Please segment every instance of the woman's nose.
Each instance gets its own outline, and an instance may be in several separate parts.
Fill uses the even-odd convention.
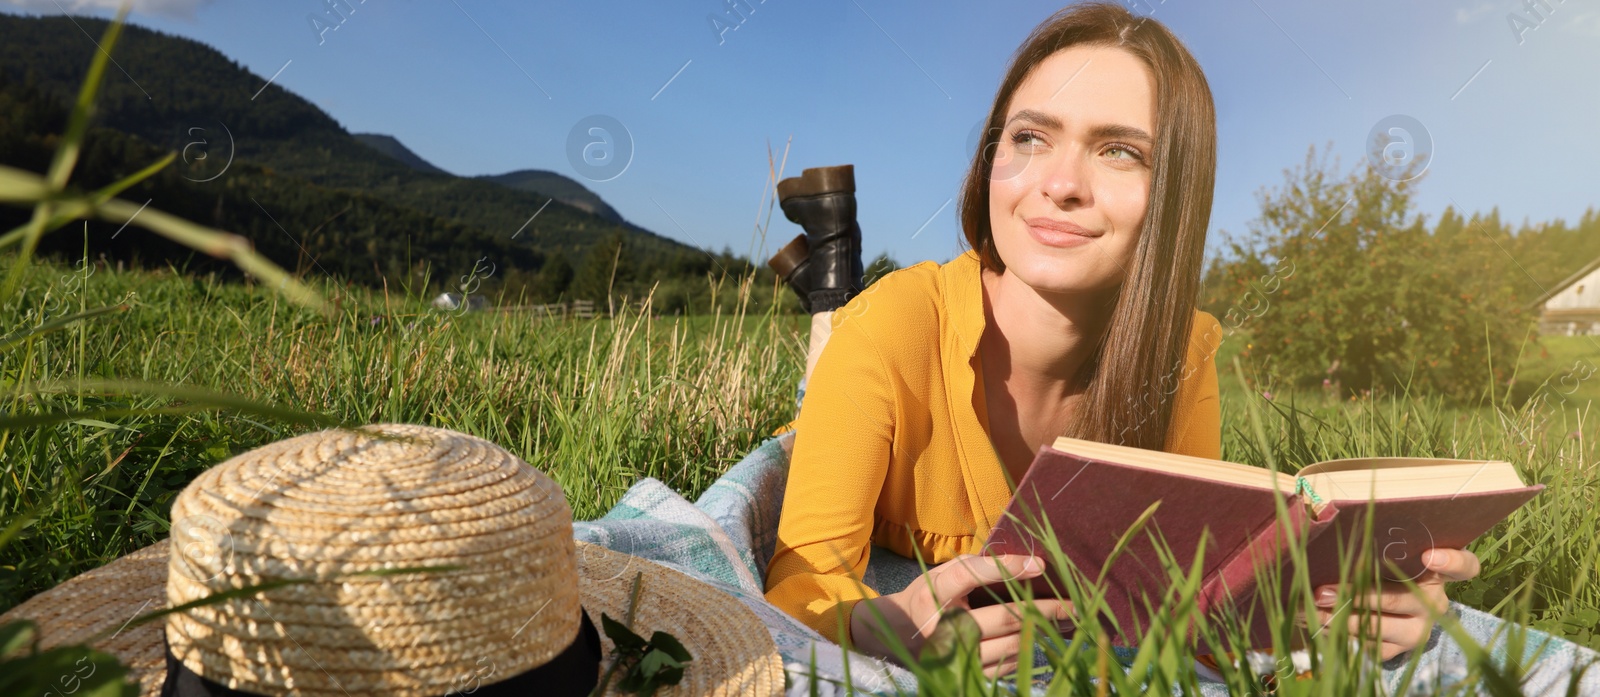
[[[1083,156],[1075,149],[1061,152],[1058,156],[1050,159],[1039,173],[1039,183],[1040,191],[1060,208],[1079,207],[1089,204],[1092,200],[1089,178],[1091,174]]]

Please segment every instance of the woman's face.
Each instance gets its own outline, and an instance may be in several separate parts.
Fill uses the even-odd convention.
[[[1118,288],[1130,269],[1145,211],[1151,177],[1154,125],[1153,81],[1147,66],[1136,56],[1113,46],[1075,46],[1057,52],[1034,67],[1012,96],[995,152],[990,188],[990,221],[995,247],[1008,272],[1040,292],[1069,294]]]

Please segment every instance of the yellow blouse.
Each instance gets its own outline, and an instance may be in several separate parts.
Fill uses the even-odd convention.
[[[843,644],[855,602],[878,595],[859,582],[873,543],[910,558],[919,552],[929,568],[964,553],[977,553],[1013,495],[1004,468],[990,441],[981,381],[973,360],[986,322],[978,256],[970,250],[944,265],[928,260],[884,276],[832,316],[833,331],[811,374],[799,416],[773,434],[796,431],[774,555],[767,570],[765,598],[823,635]],[[1221,427],[1214,349],[1221,341],[1220,325],[1212,315],[1197,310],[1164,450],[1214,459],[1221,458]]]

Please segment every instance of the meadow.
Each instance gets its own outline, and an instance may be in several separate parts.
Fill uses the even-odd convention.
[[[179,276],[171,271],[121,273],[54,265],[33,269],[38,278],[54,279],[44,303],[85,308],[122,303],[126,308],[0,352],[0,373],[8,385],[88,378],[115,378],[149,384],[193,386],[359,423],[422,423],[468,432],[494,441],[550,474],[565,488],[577,519],[599,517],[638,477],[651,476],[685,492],[698,492],[789,418],[803,360],[806,321],[796,316],[663,318],[637,315],[595,320],[538,319],[510,313],[435,310],[417,298],[326,288],[343,306],[338,320],[326,320],[265,290]],[[108,416],[93,411],[181,408],[185,401],[134,390],[112,394],[8,393],[5,412],[76,411],[90,414],[58,426],[0,433],[0,516],[44,506],[37,520],[0,552],[0,608],[63,579],[165,536],[171,500],[199,471],[238,453],[315,427],[226,410]]]
[[[578,520],[599,517],[640,477],[656,477],[692,499],[793,415],[793,397],[803,366],[809,317],[782,314],[673,317],[633,314],[588,320],[539,318],[513,312],[461,312],[433,309],[417,293],[311,285],[340,308],[334,317],[320,317],[265,288],[186,276],[172,269],[120,272],[81,263],[42,262],[31,273],[44,283],[18,296],[7,317],[9,327],[26,323],[22,308],[54,307],[57,316],[108,304],[124,308],[12,346],[0,354],[7,415],[76,412],[69,423],[0,432],[0,516],[35,515],[0,551],[0,609],[166,535],[172,498],[202,470],[246,450],[321,426],[189,402],[179,394],[137,385],[193,387],[353,423],[408,422],[451,428],[493,440],[559,481]],[[1422,395],[1339,398],[1320,393],[1263,394],[1242,384],[1232,365],[1250,339],[1242,331],[1226,337],[1218,352],[1226,460],[1292,468],[1325,459],[1374,454],[1506,459],[1548,490],[1472,546],[1484,564],[1480,577],[1451,587],[1453,599],[1600,648],[1600,585],[1593,583],[1600,543],[1593,503],[1600,496],[1596,420],[1590,412],[1600,379],[1570,370],[1571,363],[1600,358],[1590,337],[1545,337],[1523,354],[1516,380],[1535,387],[1500,391],[1479,405],[1459,405]],[[126,380],[126,389],[76,392],[16,388],[82,378]],[[1250,425],[1253,408],[1262,427],[1259,436]]]

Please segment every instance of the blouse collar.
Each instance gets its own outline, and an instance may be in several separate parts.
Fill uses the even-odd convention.
[[[976,251],[968,250],[941,268],[947,320],[952,328],[952,356],[956,358],[947,364],[947,394],[952,412],[958,420],[958,430],[966,430],[972,436],[957,438],[961,445],[961,459],[969,486],[968,494],[977,529],[971,532],[980,540],[985,540],[1014,495],[1003,464],[988,435],[986,407],[976,358],[980,340],[987,323],[981,274],[982,267]]]
[[[981,265],[976,251],[969,249],[941,269],[946,290],[946,300],[957,339],[957,356],[969,360],[975,356],[986,324],[981,275]]]

